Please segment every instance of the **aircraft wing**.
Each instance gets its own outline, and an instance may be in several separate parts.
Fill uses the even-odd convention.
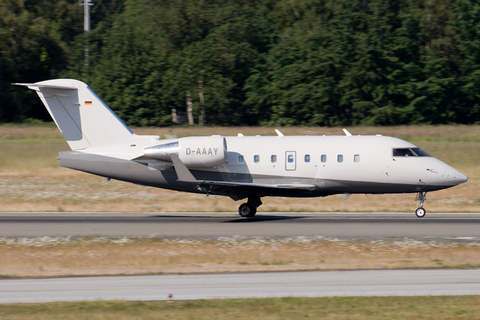
[[[227,181],[197,180],[183,162],[179,159],[178,155],[171,154],[171,159],[178,177],[178,181],[196,183],[202,185],[238,187],[268,188],[283,189],[311,190],[315,189],[315,185],[309,184],[264,184],[243,182]]]
[[[211,185],[235,186],[244,187],[256,187],[269,188],[288,189],[292,189],[313,190],[315,187],[315,185],[305,184],[265,184],[237,182],[219,181],[199,180],[195,181],[202,184]],[[183,180],[178,179],[182,182]]]

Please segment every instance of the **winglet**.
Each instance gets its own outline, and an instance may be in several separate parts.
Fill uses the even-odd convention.
[[[275,133],[276,132],[278,136],[282,137],[285,135],[282,133],[277,129],[275,129]]]
[[[174,154],[170,154],[171,159],[173,163],[176,173],[177,173],[178,181],[193,182],[200,182],[194,177],[190,171],[185,165],[179,158],[178,155]]]
[[[344,128],[343,130],[347,137],[348,136],[352,136],[352,135],[348,130]]]

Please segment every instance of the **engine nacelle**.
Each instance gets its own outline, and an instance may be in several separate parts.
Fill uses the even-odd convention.
[[[181,161],[189,168],[201,168],[218,166],[226,163],[227,155],[227,147],[225,137],[192,137],[182,138],[177,141],[144,149],[144,156],[148,158],[165,161],[171,161],[170,155],[174,154],[178,155]]]

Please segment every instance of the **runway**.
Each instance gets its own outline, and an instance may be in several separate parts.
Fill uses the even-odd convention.
[[[173,294],[175,300],[183,300],[227,298],[280,297],[368,296],[410,296],[433,295],[480,295],[480,270],[368,270],[366,271],[330,271],[259,273],[192,275],[121,276],[109,277],[89,277],[42,279],[0,280],[0,303],[100,300],[166,300],[169,294]]]
[[[212,238],[238,236],[249,237],[294,237],[301,236],[314,237],[319,236],[352,239],[393,239],[406,237],[419,239],[477,241],[480,237],[480,213],[429,213],[424,219],[419,219],[412,213],[280,213],[260,213],[253,219],[240,218],[236,213],[84,213],[77,212],[72,213],[26,212],[22,213],[0,213],[0,237],[29,237],[54,236],[91,237],[147,237],[170,238]]]

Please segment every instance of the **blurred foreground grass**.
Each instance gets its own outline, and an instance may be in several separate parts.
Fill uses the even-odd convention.
[[[260,319],[264,320],[287,319],[303,319],[307,318],[332,320],[343,319],[367,319],[371,320],[384,319],[433,319],[437,320],[448,319],[477,319],[480,312],[480,296],[442,296],[438,297],[427,296],[423,297],[340,297],[318,298],[274,298],[177,301],[173,303],[162,301],[140,302],[114,301],[76,302],[40,303],[34,304],[0,304],[0,318],[13,320],[46,319],[84,319],[88,320],[103,319],[166,319],[170,320],[181,319]]]
[[[139,186],[114,180],[103,184],[104,178],[94,176],[59,167],[56,159],[59,151],[70,150],[56,126],[0,126],[0,211],[199,211],[236,211],[238,204],[225,197],[190,194]],[[480,212],[480,126],[467,126],[453,125],[446,126],[353,127],[349,129],[352,134],[381,134],[403,138],[417,145],[432,155],[453,166],[468,176],[469,180],[466,184],[445,190],[429,193],[426,207],[428,212]],[[397,195],[355,195],[342,202],[343,195],[321,198],[300,199],[290,198],[266,198],[259,212],[291,211],[413,211],[416,205],[415,194]],[[137,134],[156,134],[164,138],[169,135],[183,136],[220,134],[225,135],[236,135],[239,131],[246,135],[274,135],[274,128],[252,127],[227,128],[223,127],[173,127],[171,128],[133,128]],[[280,128],[285,135],[343,135],[341,128],[303,127]]]

